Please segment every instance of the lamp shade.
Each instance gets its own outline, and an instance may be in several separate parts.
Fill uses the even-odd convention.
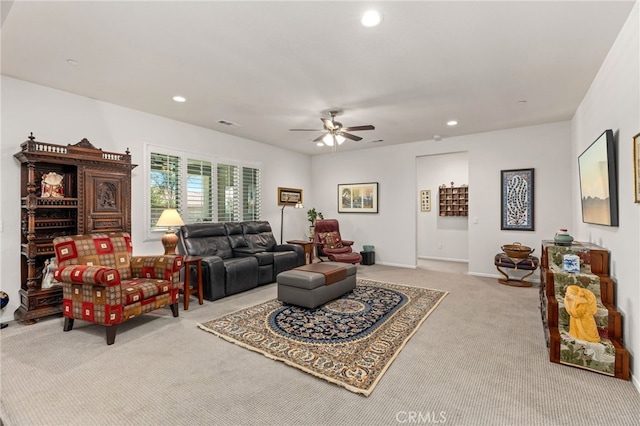
[[[176,209],[169,209],[164,210],[161,215],[156,224],[156,226],[163,227],[181,226],[185,224],[184,223]]]

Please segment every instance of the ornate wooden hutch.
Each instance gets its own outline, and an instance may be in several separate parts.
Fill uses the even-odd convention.
[[[128,149],[124,154],[107,152],[95,147],[86,139],[65,146],[36,141],[32,133],[14,156],[21,164],[21,249],[20,254],[21,276],[20,307],[13,313],[16,320],[31,322],[36,319],[61,312],[62,290],[60,286],[48,280],[43,284],[49,259],[54,258],[52,240],[58,236],[102,232],[131,231],[131,171],[136,165],[132,164]]]

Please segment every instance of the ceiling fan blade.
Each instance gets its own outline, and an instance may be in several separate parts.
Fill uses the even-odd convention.
[[[327,130],[334,130],[336,127],[332,119],[321,118],[321,120]]]
[[[346,138],[350,139],[354,141],[358,141],[362,140],[362,137],[343,132],[341,132],[337,134],[340,135]]]
[[[344,128],[341,130],[348,131],[354,131],[371,130],[375,130],[375,127],[372,125],[364,125],[360,126],[355,126]]]
[[[313,142],[317,142],[322,141],[324,137],[326,134],[327,133],[323,133],[323,134],[314,139]]]
[[[289,129],[289,131],[323,131],[323,129]]]

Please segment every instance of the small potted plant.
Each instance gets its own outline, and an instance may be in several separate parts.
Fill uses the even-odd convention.
[[[316,219],[324,219],[323,216],[322,212],[317,211],[315,207],[307,211],[307,213],[309,222],[310,222],[309,233],[311,241],[313,238],[314,232],[314,228]]]

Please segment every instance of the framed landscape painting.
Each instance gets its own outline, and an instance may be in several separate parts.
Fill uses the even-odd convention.
[[[278,187],[278,206],[289,205],[295,205],[303,202],[302,195],[302,189]]]
[[[634,172],[634,199],[635,203],[640,203],[640,132],[633,137],[633,150]]]
[[[582,219],[584,223],[612,226],[618,226],[617,179],[613,130],[608,129],[603,132],[578,158],[582,214]]]
[[[511,230],[534,231],[534,168],[526,169],[502,170],[501,173],[501,230]]]
[[[378,182],[371,183],[343,184],[338,184],[338,213],[378,213]]]

